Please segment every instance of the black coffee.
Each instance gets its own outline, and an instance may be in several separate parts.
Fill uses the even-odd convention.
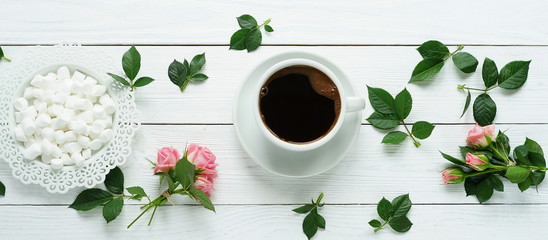
[[[285,68],[274,73],[261,88],[259,104],[261,116],[265,124],[272,133],[282,140],[293,143],[304,143],[317,140],[326,135],[333,127],[337,121],[340,110],[340,96],[337,87],[329,77],[318,69],[312,67],[299,65]]]

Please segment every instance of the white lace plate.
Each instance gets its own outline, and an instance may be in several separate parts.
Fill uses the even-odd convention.
[[[49,193],[66,193],[70,188],[81,187],[91,188],[104,181],[106,174],[115,167],[125,163],[132,150],[131,145],[133,136],[140,126],[139,115],[134,99],[134,95],[127,88],[112,79],[105,73],[114,71],[112,58],[98,51],[91,51],[77,44],[65,44],[56,46],[39,47],[28,54],[27,58],[21,61],[16,61],[20,64],[10,69],[8,73],[0,75],[0,144],[0,158],[7,162],[12,170],[13,176],[26,184],[38,184],[46,188]],[[114,117],[113,126],[114,135],[111,141],[89,158],[82,167],[66,166],[59,170],[52,170],[50,165],[45,164],[37,160],[24,160],[22,144],[15,139],[14,134],[15,120],[14,115],[13,100],[21,96],[24,88],[28,86],[31,79],[37,74],[43,74],[56,71],[59,66],[68,66],[71,70],[77,70],[96,79],[108,88],[108,92],[117,105],[117,110]]]

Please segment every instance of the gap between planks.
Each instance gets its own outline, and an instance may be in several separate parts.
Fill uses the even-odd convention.
[[[303,47],[417,47],[422,44],[263,44],[260,46],[271,47],[286,47],[290,46]],[[221,46],[229,47],[229,44],[179,44],[175,43],[155,44],[154,43],[148,44],[134,44],[122,43],[100,44],[89,43],[80,45],[84,46],[94,46],[98,47],[107,46],[154,46],[177,47],[209,47],[214,46],[223,47]],[[446,44],[446,46],[457,46],[461,45],[468,46],[493,47],[548,47],[548,44]],[[7,44],[0,43],[1,46],[54,46],[59,44],[51,44],[29,43]]]
[[[533,205],[548,206],[548,203],[482,203],[484,204],[476,203],[413,203],[414,206],[479,206],[483,205],[496,206],[529,206]],[[275,203],[267,204],[215,204],[215,206],[300,206],[308,203],[307,201],[302,203],[289,203],[273,204]],[[24,206],[35,207],[56,207],[65,206],[67,207],[71,204],[0,204],[0,207],[20,207]],[[376,206],[378,203],[326,203],[323,205],[330,206]],[[186,204],[179,203],[175,204],[167,204],[162,206],[202,206],[199,204]],[[137,206],[144,205],[139,203],[125,203],[125,205],[132,206]]]

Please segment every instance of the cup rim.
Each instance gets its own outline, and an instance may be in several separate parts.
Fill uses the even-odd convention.
[[[338,78],[329,68],[318,62],[309,59],[301,58],[292,58],[275,63],[264,72],[258,80],[254,90],[257,94],[255,99],[255,103],[253,103],[253,112],[256,122],[256,123],[263,134],[270,142],[286,150],[293,151],[308,151],[316,149],[320,147],[331,140],[341,128],[346,112],[346,94],[342,91],[341,84]],[[339,92],[340,101],[341,105],[339,114],[336,123],[326,134],[319,138],[309,142],[301,143],[292,143],[281,140],[265,125],[260,113],[260,108],[259,104],[260,100],[260,90],[264,84],[273,74],[282,69],[293,66],[298,66],[301,65],[312,67],[326,74],[335,85]]]

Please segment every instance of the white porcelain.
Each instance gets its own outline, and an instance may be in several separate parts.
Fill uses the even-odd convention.
[[[343,87],[338,78],[329,68],[313,60],[301,58],[292,58],[275,64],[263,73],[261,77],[258,80],[254,88],[256,93],[256,98],[251,100],[254,104],[253,109],[253,113],[258,127],[268,140],[269,140],[274,144],[289,151],[310,151],[319,148],[331,140],[337,134],[341,127],[347,113],[364,110],[365,104],[364,97],[346,96],[345,91],[340,91]],[[298,65],[312,67],[319,70],[328,76],[336,86],[339,92],[341,103],[341,109],[337,121],[327,134],[316,140],[304,143],[292,143],[281,140],[265,125],[260,112],[260,93],[261,89],[270,77],[275,73],[285,68]]]
[[[351,148],[360,130],[362,116],[361,111],[364,107],[364,99],[341,71],[341,70],[328,60],[314,54],[303,52],[288,52],[270,58],[259,64],[243,82],[235,101],[233,116],[234,125],[240,142],[251,158],[264,168],[279,175],[291,177],[304,177],[319,174],[328,170],[340,162]],[[313,142],[305,144],[293,144],[282,141],[273,135],[263,123],[258,114],[258,97],[261,86],[271,74],[280,69],[289,66],[303,64],[314,67],[325,73],[334,81],[338,88],[342,104],[338,122],[326,136]]]

